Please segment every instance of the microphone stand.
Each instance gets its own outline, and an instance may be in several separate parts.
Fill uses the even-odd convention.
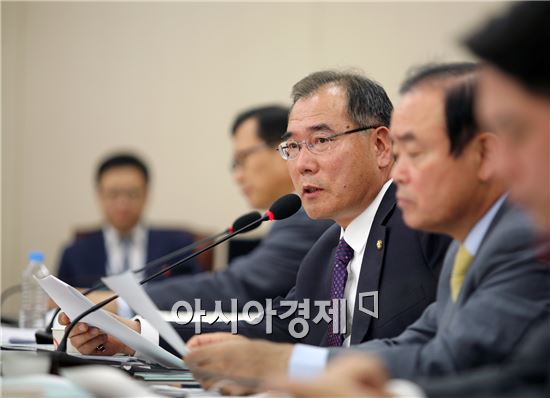
[[[190,255],[181,260],[178,261],[167,268],[158,272],[143,280],[138,284],[142,285],[148,282],[162,274],[169,271],[183,263],[184,263],[192,259],[210,249],[230,239],[236,235],[250,228],[254,225],[259,224],[264,221],[269,219],[273,219],[273,214],[266,214],[260,218],[237,230],[227,235],[221,239]],[[78,322],[91,313],[99,309],[118,298],[116,294],[94,305],[73,319],[66,329],[56,351],[61,352],[66,352],[68,337],[71,332]]]

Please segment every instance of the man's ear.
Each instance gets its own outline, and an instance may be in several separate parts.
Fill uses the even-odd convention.
[[[393,158],[392,151],[392,144],[388,127],[383,126],[376,129],[372,134],[373,145],[377,162],[379,168],[385,168],[390,166],[392,162]]]
[[[476,138],[477,143],[476,147],[477,155],[479,161],[478,174],[478,178],[483,181],[487,181],[500,174],[501,165],[503,154],[502,140],[497,134],[486,132],[481,132]]]

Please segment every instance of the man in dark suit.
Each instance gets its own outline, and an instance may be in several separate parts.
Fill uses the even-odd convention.
[[[90,287],[99,281],[101,277],[130,269],[135,270],[143,267],[146,263],[192,243],[194,237],[185,231],[152,228],[143,223],[143,211],[146,204],[150,174],[146,164],[135,155],[128,153],[118,153],[108,157],[101,162],[96,173],[96,186],[98,198],[104,218],[103,228],[82,234],[63,251],[58,272],[60,279],[76,287]],[[197,262],[192,261],[174,272],[192,274],[199,272],[200,268]],[[147,271],[147,275],[158,271],[161,266]]]
[[[298,344],[293,346],[254,341],[244,341],[214,344],[190,353],[185,362],[199,370],[197,375],[218,373],[222,377],[255,379],[288,372],[293,376],[319,373],[328,361],[350,352],[362,353],[365,358],[381,360],[392,376],[412,379],[424,376],[456,374],[467,369],[502,360],[517,348],[518,342],[540,318],[547,315],[550,307],[549,271],[537,258],[533,245],[536,239],[533,226],[526,216],[506,202],[506,180],[502,176],[498,161],[501,157],[501,138],[496,134],[480,129],[475,122],[473,100],[477,68],[473,64],[429,65],[420,70],[403,85],[403,96],[392,117],[391,131],[397,158],[392,175],[398,186],[398,202],[408,226],[448,234],[456,238],[447,253],[438,288],[436,302],[430,305],[416,322],[395,338],[372,340],[349,349],[335,348],[328,350]]]
[[[256,248],[247,254],[236,258],[229,263],[226,268],[217,272],[188,276],[174,277],[145,287],[147,292],[160,309],[170,310],[176,302],[182,300],[193,304],[196,298],[201,300],[201,309],[208,311],[214,311],[217,300],[221,303],[221,310],[231,311],[231,298],[238,299],[237,310],[241,310],[249,300],[262,300],[286,295],[295,283],[299,265],[305,255],[314,243],[332,223],[326,220],[312,221],[301,208],[296,214],[289,218],[274,223],[269,231]],[[231,130],[233,146],[233,157],[232,168],[234,179],[251,207],[257,209],[267,209],[278,197],[293,192],[293,187],[284,161],[275,150],[286,127],[288,119],[288,108],[280,106],[270,105],[245,110],[236,117]]]
[[[300,266],[295,286],[287,296],[273,304],[277,315],[259,325],[238,324],[238,332],[246,335],[267,337],[276,341],[305,341],[314,345],[337,346],[355,344],[371,338],[396,335],[417,318],[433,299],[440,265],[450,238],[420,233],[405,226],[395,200],[395,187],[388,178],[393,162],[387,127],[392,109],[391,103],[382,87],[361,75],[326,71],[312,74],[294,86],[294,102],[283,143],[279,145],[279,151],[287,163],[296,190],[302,198],[306,213],[316,219],[333,218],[338,224],[329,229],[310,250]],[[83,352],[94,352],[92,345],[99,341],[86,333],[72,335],[72,342]],[[331,317],[320,319],[321,309],[316,305],[320,300],[328,304],[328,309],[345,314],[346,322],[333,321]],[[191,346],[200,340],[244,338],[225,333],[200,335]],[[292,325],[305,322],[307,326],[305,336],[294,335],[301,328],[292,329]],[[301,305],[298,314],[284,316],[290,304]],[[178,331],[186,337],[193,327],[178,327]],[[345,303],[341,308],[334,304],[334,299]],[[206,353],[211,358],[222,358],[216,353]],[[101,344],[109,345],[117,342],[111,340]],[[272,325],[272,334],[265,331]],[[126,351],[125,346],[116,349]]]
[[[544,3],[520,3],[511,8],[506,15],[491,21],[479,32],[468,41],[470,47],[480,56],[491,63],[485,66],[481,76],[482,81],[478,90],[478,111],[484,125],[497,131],[505,147],[506,155],[502,169],[511,182],[512,196],[532,213],[542,234],[540,250],[535,254],[541,259],[546,275],[541,275],[546,292],[550,291],[547,273],[549,265],[548,236],[550,229],[548,213],[550,184],[548,163],[550,158],[549,112],[550,108],[550,59],[547,53],[540,53],[550,35],[550,7]],[[510,324],[509,328],[520,332],[510,354],[487,361],[487,353],[476,348],[473,357],[474,366],[483,362],[493,362],[490,366],[480,367],[448,377],[416,377],[415,385],[401,381],[390,381],[384,364],[361,357],[348,357],[333,361],[331,368],[323,377],[311,383],[290,383],[283,388],[298,397],[351,396],[387,397],[396,396],[444,398],[472,397],[548,397],[550,393],[550,315],[545,311],[530,319]],[[493,239],[489,238],[486,247],[502,245],[507,247],[494,257],[500,262],[527,252],[517,250],[517,243],[524,239],[525,230],[518,226],[526,223],[506,210],[493,227]],[[486,331],[495,350],[500,350],[505,341],[499,327],[502,322],[496,320]],[[516,302],[507,302],[506,298],[501,295],[494,298],[495,303],[504,308],[509,307],[521,316],[524,297],[518,297]],[[465,279],[463,289],[469,281],[471,291],[484,285],[483,280],[494,279],[473,274]],[[453,365],[464,356],[458,351],[445,366]],[[493,320],[493,312],[483,305],[483,316]],[[522,279],[510,277],[510,283],[521,289]],[[518,268],[531,265],[522,261],[513,265]],[[444,315],[450,318],[454,313],[449,308]],[[545,296],[540,304],[549,304]],[[402,352],[401,359],[410,356]],[[494,280],[493,290],[499,281]],[[506,230],[508,236],[501,236]],[[527,289],[534,288],[528,284]]]

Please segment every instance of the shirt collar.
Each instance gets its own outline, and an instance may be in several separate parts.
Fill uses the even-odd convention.
[[[503,194],[493,205],[474,226],[470,231],[466,237],[464,241],[464,245],[467,250],[471,256],[475,256],[497,212],[507,198],[507,194]]]
[[[369,233],[364,233],[370,231],[375,216],[379,206],[387,190],[392,183],[392,180],[388,180],[383,186],[375,198],[364,211],[351,222],[345,230],[342,227],[340,237],[345,239],[345,240],[354,251],[356,253],[362,253],[366,245],[368,239]]]
[[[146,234],[146,230],[143,224],[139,223],[132,229],[129,235],[131,244],[141,244],[145,239]],[[112,225],[108,224],[103,227],[104,235],[108,241],[113,242],[120,245],[121,240],[118,232]]]

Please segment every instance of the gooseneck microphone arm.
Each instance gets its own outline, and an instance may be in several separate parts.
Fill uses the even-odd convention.
[[[145,270],[151,268],[161,265],[168,261],[201,245],[209,241],[217,239],[227,233],[228,229],[213,236],[207,237],[199,241],[195,242],[166,255],[156,259],[147,264],[143,267],[137,270],[131,271],[136,274]],[[58,306],[53,315],[45,329],[46,330],[38,330],[35,332],[35,336],[37,343],[51,343],[52,337],[51,333],[55,319],[61,310]],[[101,280],[81,293],[85,296],[106,286],[104,284]]]
[[[232,232],[221,239],[190,255],[181,260],[141,281],[140,286],[154,279],[160,275],[171,270],[179,265],[188,261],[218,245],[245,231],[251,230],[253,226],[258,225],[262,222],[268,220],[279,220],[287,218],[296,213],[301,208],[301,200],[296,194],[287,194],[276,200],[268,211],[260,218],[255,220]],[[119,295],[113,295],[83,312],[72,320],[70,324],[66,328],[62,339],[57,347],[57,351],[66,352],[66,349],[68,337],[75,325],[86,316],[116,299]]]
[[[137,270],[131,271],[136,274],[150,268],[156,267],[178,256],[188,252],[210,241],[213,241],[226,234],[230,233],[244,225],[251,224],[250,222],[261,218],[262,216],[259,212],[254,211],[245,214],[235,220],[231,226],[225,230],[212,236],[207,237],[202,239],[152,261],[148,263],[143,267]],[[35,333],[35,338],[37,343],[51,344],[52,340],[52,330],[55,320],[61,309],[57,307],[50,321],[44,330],[37,330]],[[81,293],[85,296],[106,286],[104,284],[101,280],[90,288]],[[241,232],[247,232],[257,227],[257,225],[253,225],[247,227],[250,229]]]
[[[140,286],[148,282],[162,274],[169,271],[183,263],[188,261],[235,236],[256,224],[258,224],[270,218],[263,216],[262,218],[258,219],[247,225],[229,234],[217,241],[173,264],[167,268],[160,271],[141,281]],[[114,295],[91,307],[87,310],[83,312],[75,318],[74,318],[66,329],[62,339],[57,347],[57,351],[66,352],[66,348],[68,337],[72,330],[79,321],[91,313],[99,309],[118,298],[118,295]]]

